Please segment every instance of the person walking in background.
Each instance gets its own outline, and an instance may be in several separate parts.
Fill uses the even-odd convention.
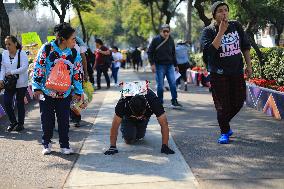
[[[141,53],[138,49],[138,47],[135,47],[135,50],[132,52],[131,57],[133,65],[134,70],[134,72],[136,68],[137,71],[138,72],[140,64],[142,60],[141,57]]]
[[[58,38],[49,44],[45,44],[41,49],[35,63],[34,74],[32,80],[32,86],[35,98],[40,100],[41,124],[43,132],[42,141],[43,148],[42,153],[45,154],[51,154],[51,139],[53,135],[53,130],[55,126],[55,113],[57,117],[60,149],[62,154],[71,154],[73,151],[69,144],[69,122],[71,95],[72,84],[74,88],[74,98],[79,101],[83,92],[82,84],[83,80],[82,75],[82,60],[79,53],[75,51],[71,50],[75,44],[75,30],[69,25],[63,23],[58,26]],[[49,87],[47,85],[51,79],[61,82],[51,77],[58,76],[58,74],[51,74],[58,64],[62,64],[62,68],[60,77],[70,81],[70,83],[64,91]],[[76,58],[72,53],[76,52]],[[61,86],[60,84],[55,86]]]
[[[212,95],[217,113],[217,117],[221,132],[221,135],[218,140],[218,143],[225,144],[229,143],[229,138],[233,133],[229,123],[234,116],[239,112],[242,107],[246,97],[246,87],[244,77],[244,71],[243,69],[244,65],[242,56],[244,56],[246,64],[246,73],[249,79],[252,73],[250,54],[250,44],[247,36],[239,22],[235,21],[229,21],[229,7],[225,2],[217,1],[212,5],[211,9],[214,20],[214,22],[203,30],[201,38],[201,42],[203,49],[204,60],[207,60],[208,70],[210,73],[210,78]]]
[[[98,90],[101,89],[101,74],[103,73],[105,77],[105,79],[107,83],[107,88],[110,88],[110,79],[108,73],[108,69],[110,68],[111,60],[111,53],[109,49],[105,46],[103,45],[103,41],[100,39],[96,39],[95,41],[96,45],[95,58],[95,63],[94,67],[97,71],[97,88]],[[110,64],[109,62],[110,60]]]
[[[121,53],[119,52],[117,47],[115,46],[113,47],[112,48],[112,55],[113,59],[112,66],[112,75],[114,79],[114,83],[115,87],[116,87],[120,86],[118,84],[118,72],[121,65],[122,60],[123,62],[123,57]]]
[[[180,105],[177,100],[177,95],[175,75],[175,70],[178,71],[176,56],[175,50],[175,46],[174,41],[170,35],[170,26],[167,24],[165,24],[161,26],[160,34],[153,39],[149,47],[148,52],[148,56],[151,66],[152,72],[155,72],[156,76],[157,90],[157,94],[162,104],[163,104],[163,95],[164,79],[166,75],[170,88],[172,98],[171,101],[172,106],[177,107],[181,107],[181,103]]]
[[[94,68],[95,56],[93,52],[92,52],[90,48],[88,48],[86,52],[87,67],[88,77],[89,75],[89,80],[93,85],[94,87]]]
[[[183,89],[185,91],[187,91],[187,69],[190,68],[189,58],[189,54],[190,46],[185,42],[181,40],[178,40],[177,42],[176,49],[176,53],[177,65],[179,69],[179,74],[180,72],[181,76],[177,81],[177,89],[179,84],[180,86],[181,82],[181,78],[182,79],[184,83],[184,87],[180,88]]]
[[[10,132],[14,130],[16,131],[20,131],[24,129],[25,112],[24,99],[27,90],[28,82],[28,58],[26,52],[21,50],[21,45],[15,36],[7,36],[5,39],[5,43],[7,50],[4,50],[2,54],[1,70],[0,77],[0,88],[4,89],[4,81],[5,77],[8,77],[14,75],[18,75],[17,83],[15,88],[11,89],[5,89],[4,96],[4,103],[5,107],[10,123],[11,124],[7,127],[7,131]],[[14,112],[13,103],[15,94],[16,94],[16,98],[18,114],[18,122]],[[19,68],[18,66],[19,63]]]
[[[144,73],[146,70],[147,65],[148,67],[148,59],[147,48],[146,47],[144,48],[143,49],[141,53],[142,59],[143,64],[142,62],[143,68]]]

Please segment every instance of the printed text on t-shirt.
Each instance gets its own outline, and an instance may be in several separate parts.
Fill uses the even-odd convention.
[[[220,57],[226,57],[236,55],[240,53],[241,53],[240,47],[239,36],[237,31],[233,32],[226,34],[223,35],[221,43],[222,51],[222,53],[220,53]]]

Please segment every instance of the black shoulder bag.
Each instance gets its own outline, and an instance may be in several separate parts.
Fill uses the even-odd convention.
[[[5,76],[5,77],[3,81],[4,85],[4,89],[8,91],[10,91],[16,89],[17,79],[18,81],[19,75],[20,74],[13,74],[15,75],[11,75]],[[17,69],[20,68],[20,56],[21,50],[19,50],[18,54],[18,58]]]

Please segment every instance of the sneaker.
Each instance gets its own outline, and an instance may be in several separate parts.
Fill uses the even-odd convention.
[[[173,108],[174,107],[182,107],[182,105],[178,103],[177,99],[173,99],[175,100],[171,100]]]
[[[65,154],[66,155],[73,154],[74,153],[73,149],[69,148],[60,148],[61,153]]]
[[[7,131],[10,132],[14,130],[14,128],[19,124],[17,123],[12,123],[7,127]]]
[[[232,132],[231,128],[227,134],[229,137],[233,135],[233,130]]]
[[[18,124],[15,128],[14,130],[18,132],[19,132],[25,129],[23,125],[22,124]]]
[[[43,153],[43,155],[47,155],[51,153],[51,149],[52,145],[50,142],[48,145],[43,145],[42,155]]]
[[[221,135],[218,140],[218,143],[223,144],[228,144],[229,142],[229,138],[228,134],[221,134]]]

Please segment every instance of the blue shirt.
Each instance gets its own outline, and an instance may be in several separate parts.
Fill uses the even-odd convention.
[[[177,44],[176,49],[176,54],[177,64],[182,64],[189,63],[189,49],[190,47],[188,45],[184,44]]]
[[[51,48],[50,52],[48,56],[46,56],[46,43],[41,49],[36,60],[34,68],[34,72],[32,80],[32,85],[33,91],[41,90],[45,94],[54,98],[65,98],[69,96],[71,92],[71,88],[75,87],[74,88],[74,93],[79,95],[83,94],[82,81],[82,60],[80,55],[77,51],[77,54],[75,60],[73,60],[72,53],[71,49],[69,48],[62,50],[56,45],[55,41],[50,42]],[[44,86],[49,76],[52,69],[56,63],[58,59],[62,59],[67,66],[70,76],[71,81],[71,85],[67,91],[63,92],[59,92],[48,89]]]

